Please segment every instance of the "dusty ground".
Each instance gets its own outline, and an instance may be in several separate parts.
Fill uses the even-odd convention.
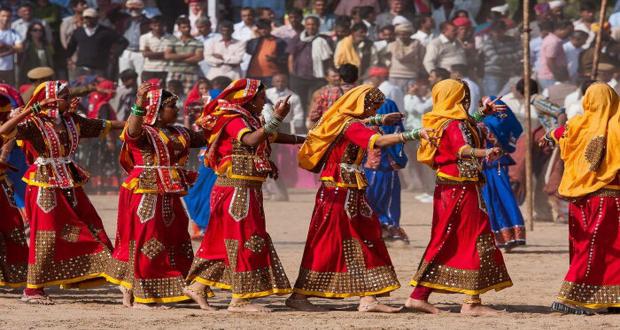
[[[292,312],[284,307],[284,297],[267,298],[261,301],[276,309],[271,315],[245,315],[231,314],[223,310],[213,313],[202,312],[192,304],[178,305],[172,310],[149,311],[126,309],[119,305],[120,295],[114,286],[87,291],[50,290],[58,304],[50,307],[26,305],[18,302],[19,293],[14,291],[0,291],[0,329],[71,328],[87,329],[114,328],[147,329],[195,328],[369,328],[465,329],[474,327],[480,329],[541,329],[552,328],[607,329],[620,328],[620,315],[594,316],[563,316],[550,312],[548,307],[554,298],[568,265],[567,242],[567,226],[548,223],[537,223],[535,232],[528,232],[528,246],[505,256],[514,286],[503,291],[484,294],[483,300],[508,312],[502,317],[464,317],[456,313],[462,295],[433,295],[430,300],[451,313],[438,316],[432,316],[413,313],[403,313],[392,315],[362,314],[354,311],[355,299],[319,301],[337,310],[324,314]],[[268,228],[291,282],[296,278],[313,204],[314,192],[303,191],[292,194],[290,203],[266,202]],[[394,305],[401,305],[412,290],[407,284],[418,263],[429,236],[431,209],[430,204],[419,204],[410,193],[403,196],[403,225],[411,237],[412,244],[405,247],[389,247],[402,287],[383,301]],[[116,197],[92,197],[104,220],[108,234],[115,234]],[[224,308],[230,296],[226,292],[216,291],[215,306]]]

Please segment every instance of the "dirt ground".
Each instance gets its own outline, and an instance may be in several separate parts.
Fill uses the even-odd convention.
[[[620,315],[580,316],[564,316],[550,311],[549,307],[557,292],[568,266],[567,225],[537,222],[535,231],[528,233],[528,245],[504,257],[515,286],[499,292],[483,294],[484,301],[508,312],[500,317],[464,317],[457,313],[463,296],[435,294],[430,300],[451,313],[434,316],[405,312],[389,315],[359,313],[355,311],[356,299],[334,300],[316,300],[334,309],[328,313],[312,313],[292,312],[284,307],[284,297],[272,297],[260,300],[274,309],[274,313],[263,315],[242,315],[229,313],[223,309],[216,312],[203,312],[194,304],[180,304],[169,310],[146,311],[123,308],[120,304],[120,293],[112,286],[84,291],[54,289],[49,291],[57,303],[53,306],[35,306],[19,303],[19,291],[0,290],[0,329],[72,328],[81,329],[106,329],[123,328],[128,329],[269,328],[355,328],[480,329],[546,329],[550,328],[603,329],[620,328]],[[304,245],[308,225],[313,205],[314,191],[297,191],[291,194],[291,202],[266,202],[267,226],[291,282],[295,280]],[[397,306],[402,304],[411,291],[408,281],[418,265],[430,233],[431,205],[418,203],[410,193],[404,193],[403,198],[403,212],[402,223],[412,240],[409,246],[390,246],[390,253],[402,286],[388,298],[383,298],[384,302]],[[108,233],[112,239],[116,229],[116,195],[91,198],[103,218]],[[216,297],[212,302],[216,307],[225,308],[230,296],[227,292],[216,290]]]

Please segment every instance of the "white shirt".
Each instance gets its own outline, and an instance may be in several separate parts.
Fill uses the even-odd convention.
[[[564,43],[563,47],[566,57],[568,64],[568,68],[567,66],[568,71],[571,81],[575,81],[577,77],[577,73],[579,66],[579,57],[581,53],[584,49],[582,48],[577,48],[569,41]]]
[[[569,120],[575,116],[579,114],[583,114],[582,102],[581,101],[582,97],[580,89],[578,89],[573,92],[569,94],[565,97],[564,104],[566,105],[565,110],[567,117]]]
[[[234,32],[232,36],[235,39],[245,42],[256,37],[255,33],[254,32],[254,26],[247,26],[244,22],[241,22],[234,24]]]
[[[620,12],[615,12],[609,17],[608,21],[610,24],[612,28],[620,27]]]
[[[516,98],[512,92],[507,94],[502,97],[502,101],[511,109],[523,127],[526,127],[525,120],[526,116],[525,112],[525,108],[522,101]],[[537,128],[540,124],[537,124],[537,112],[533,105],[530,105],[531,120],[533,128]]]
[[[218,40],[213,40],[209,43],[209,47],[206,47],[204,51],[204,58],[211,67],[205,77],[210,80],[218,76],[226,76],[233,80],[240,78],[241,74],[239,65],[240,65],[245,53],[245,42],[243,42],[233,39],[227,45],[221,38]],[[212,56],[215,54],[221,55],[222,59]]]
[[[574,22],[573,23],[575,32],[576,31],[582,31],[588,34],[588,38],[586,42],[583,47],[586,49],[590,47],[596,36],[596,33],[593,32],[589,26],[580,19]]]
[[[432,109],[432,97],[421,97],[414,95],[408,94],[404,96],[404,111],[407,116],[406,116],[404,125],[406,130],[410,130],[422,127],[422,115],[428,112]]]
[[[283,100],[290,94],[289,102],[291,106],[291,110],[282,122],[289,123],[291,130],[290,134],[295,134],[297,130],[302,130],[304,123],[304,113],[299,96],[288,88],[280,91],[273,87],[265,91],[267,97],[274,106],[278,101]]]
[[[470,107],[468,110],[470,114],[474,114],[478,109],[478,106],[481,99],[481,95],[480,88],[477,83],[468,78],[462,78],[460,79],[466,82],[469,88],[470,92]]]
[[[426,47],[428,44],[433,38],[433,34],[431,33],[427,33],[421,30],[419,30],[411,36],[412,39],[419,40],[424,47]]]
[[[159,37],[154,36],[152,32],[149,32],[139,37],[139,49],[142,53],[148,48],[152,52],[164,52],[165,45],[165,41],[168,37],[167,35],[163,35]],[[156,72],[161,72],[165,71],[167,62],[163,59],[158,59],[154,60],[144,57],[143,70],[147,71]]]
[[[0,30],[0,43],[11,46],[22,45],[22,39],[16,31],[12,29],[7,29],[5,30]],[[14,54],[6,55],[7,56],[0,57],[0,71],[6,71],[13,70],[14,66]]]
[[[540,63],[540,53],[542,45],[542,37],[538,37],[531,40],[530,41],[530,55],[531,61],[533,64],[532,68],[534,71],[539,67]]]
[[[404,96],[401,88],[393,84],[387,80],[382,83],[378,87],[380,91],[384,94],[386,98],[390,99],[395,102],[399,110],[404,108],[403,99],[404,101]]]
[[[206,36],[200,35],[199,35],[194,38],[199,41],[203,42],[203,54],[206,54],[207,47],[210,47],[209,43],[212,41],[217,41],[221,39],[221,34],[215,32],[211,32],[210,34],[205,37]],[[203,59],[202,61],[198,63],[203,74],[203,76],[206,76],[208,72],[211,67],[206,60],[207,59]]]
[[[90,28],[85,25],[83,27],[85,32],[88,37],[92,37],[95,33],[99,25],[97,25],[93,28]]]

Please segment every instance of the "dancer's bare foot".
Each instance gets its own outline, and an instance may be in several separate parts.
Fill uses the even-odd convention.
[[[311,312],[327,312],[328,310],[320,306],[312,304],[307,298],[296,298],[290,297],[285,301],[285,305],[290,308],[300,311]]]
[[[53,300],[46,295],[32,295],[30,296],[24,295],[19,299],[23,302],[28,304],[49,305],[53,305],[55,304]]]
[[[253,313],[270,313],[272,310],[264,306],[253,304],[248,300],[242,299],[232,300],[229,305],[227,309],[230,312],[237,312],[244,313],[248,312]]]
[[[421,312],[432,314],[439,314],[444,312],[426,301],[413,299],[412,298],[408,298],[405,304],[405,308],[410,309],[412,309]]]
[[[465,315],[476,316],[489,316],[502,314],[504,312],[495,309],[478,303],[474,304],[469,304],[463,303],[460,313]]]
[[[119,286],[119,290],[122,292],[123,296],[122,302],[123,306],[128,307],[132,307],[133,303],[133,294],[132,290],[126,288],[122,286]]]
[[[199,306],[202,310],[211,311],[217,311],[217,308],[210,306],[207,300],[207,296],[204,294],[204,290],[200,291],[197,290],[190,287],[185,287],[183,290],[184,294],[188,296],[199,305]]]
[[[142,303],[134,303],[132,307],[135,309],[154,310],[160,309],[165,310],[171,309],[171,307],[163,305],[161,305],[153,303],[144,304]]]
[[[365,297],[361,297],[358,309],[359,312],[367,312],[388,313],[396,313],[400,312],[403,308],[397,308],[389,306],[382,304],[373,296],[369,296]]]

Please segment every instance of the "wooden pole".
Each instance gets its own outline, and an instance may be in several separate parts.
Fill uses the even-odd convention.
[[[599,17],[599,29],[596,36],[595,49],[592,67],[591,75],[591,79],[596,80],[598,73],[598,67],[600,58],[600,54],[602,45],[602,39],[603,25],[605,21],[606,12],[607,4],[607,0],[602,0],[601,5]]]
[[[533,211],[533,181],[532,158],[532,135],[531,112],[530,99],[531,101],[530,88],[530,79],[531,75],[530,64],[530,49],[529,45],[530,37],[530,0],[523,0],[523,34],[522,38],[523,46],[523,66],[524,88],[524,102],[526,118],[525,136],[526,148],[526,153],[525,157],[526,165],[526,175],[525,186],[526,190],[525,203],[526,212],[525,217],[529,232],[534,230]]]

